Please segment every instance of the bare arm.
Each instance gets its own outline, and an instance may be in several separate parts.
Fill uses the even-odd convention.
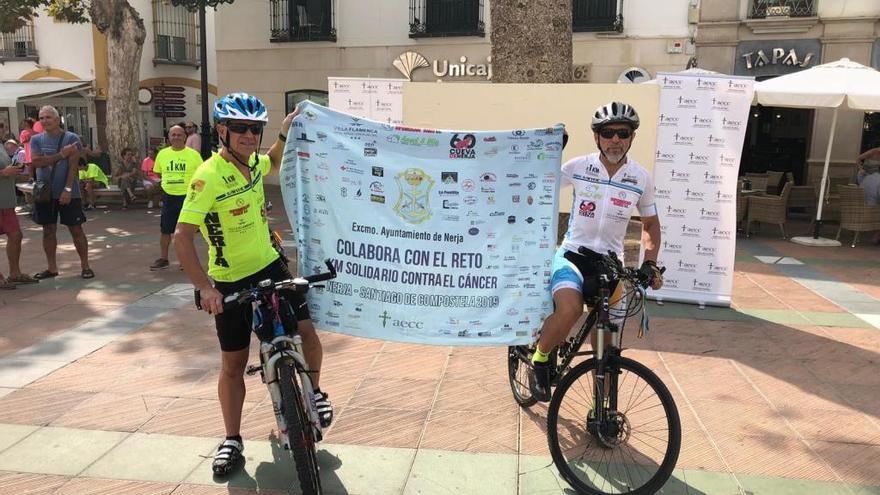
[[[223,312],[222,295],[213,286],[201,264],[194,243],[194,237],[199,227],[193,224],[178,222],[173,240],[175,252],[186,274],[196,289],[200,291],[202,309],[210,314],[218,314]]]
[[[861,154],[857,158],[857,162],[861,163],[863,161],[867,159],[880,159],[880,147],[870,149]]]
[[[661,239],[661,232],[659,218],[657,215],[641,218],[642,226],[642,243],[645,249],[645,260],[656,262],[659,250]]]
[[[271,173],[277,173],[280,169],[285,145],[285,141],[277,137],[267,153],[271,162]],[[299,114],[299,108],[297,107],[292,112],[286,116],[282,123],[280,134],[286,137],[293,119]]]
[[[80,152],[77,148],[73,154],[68,157],[68,172],[65,187],[72,188],[74,183],[78,178],[78,167]]]

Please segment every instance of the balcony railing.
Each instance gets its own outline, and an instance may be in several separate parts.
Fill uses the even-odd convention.
[[[752,0],[752,4],[750,8],[748,18],[755,19],[781,17],[811,17],[816,16],[816,0]]]
[[[270,0],[271,31],[270,42],[322,41],[336,41],[335,16],[334,0]]]
[[[174,6],[167,0],[152,0],[153,9],[154,63],[190,65],[199,66],[198,22],[196,13],[188,11],[184,6]]]
[[[35,43],[33,23],[29,22],[12,33],[4,33],[0,34],[0,62],[10,60],[38,60],[38,55]]]
[[[623,32],[622,0],[573,0],[572,5],[572,27],[574,32]]]
[[[410,38],[429,37],[472,36],[485,36],[484,15],[484,0],[410,0]]]

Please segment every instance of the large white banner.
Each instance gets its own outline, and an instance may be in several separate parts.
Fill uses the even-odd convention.
[[[562,127],[489,132],[443,131],[372,122],[305,101],[290,130],[280,177],[284,204],[299,243],[299,274],[325,271],[323,259],[330,258],[338,270],[338,278],[326,283],[326,289],[309,291],[309,306],[315,326],[332,331],[380,339],[447,345],[510,345],[530,343],[553,308],[549,287],[551,263],[555,247]]]
[[[329,99],[329,107],[335,110],[368,119],[391,124],[401,124],[403,117],[403,84],[406,80],[398,79],[354,78],[328,77]]]
[[[741,153],[753,92],[754,79],[722,75],[693,75],[678,73],[658,73],[657,82],[661,87],[655,171],[655,195],[662,226],[662,244],[657,263],[666,267],[663,289],[651,293],[658,299],[714,305],[729,306],[731,298],[736,237],[736,186]]]

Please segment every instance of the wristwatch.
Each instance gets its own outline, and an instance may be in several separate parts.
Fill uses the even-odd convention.
[[[70,187],[64,187],[64,191],[69,193],[72,192],[72,188]]]

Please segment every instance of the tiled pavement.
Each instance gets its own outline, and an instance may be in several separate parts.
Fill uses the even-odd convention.
[[[97,279],[79,280],[76,258],[65,232],[60,235],[61,277],[0,294],[0,494],[43,493],[215,494],[282,493],[295,484],[274,438],[274,419],[260,380],[249,377],[243,434],[247,441],[245,470],[224,484],[211,478],[208,459],[223,431],[215,389],[219,362],[210,319],[191,308],[183,274],[175,269],[150,273],[145,267],[157,256],[158,211],[132,209],[126,212],[98,210],[87,224]],[[650,366],[672,390],[682,417],[683,444],[677,470],[663,493],[880,494],[880,283],[877,247],[811,249],[767,236],[738,241],[733,309],[651,304],[652,332],[642,342],[630,337],[628,355]],[[540,405],[524,412],[509,396],[504,349],[432,347],[374,341],[325,333],[324,389],[330,392],[338,413],[319,454],[326,491],[334,493],[508,493],[539,494],[566,493],[567,486],[557,478],[549,458],[543,426],[547,409]],[[22,216],[26,232],[23,266],[32,273],[44,267],[38,231]],[[787,255],[803,265],[779,260]]]

